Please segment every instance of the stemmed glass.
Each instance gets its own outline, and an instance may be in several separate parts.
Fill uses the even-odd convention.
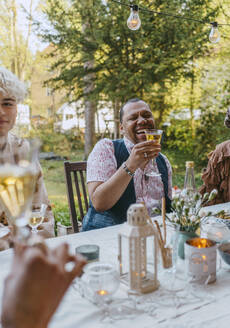
[[[110,317],[109,304],[112,300],[111,296],[116,292],[119,287],[120,282],[118,273],[113,265],[109,263],[101,262],[96,262],[94,263],[90,263],[85,266],[83,270],[85,274],[84,282],[86,283],[86,287],[91,291],[92,295],[92,301],[102,308],[103,318],[107,317],[106,316]]]
[[[163,265],[163,277],[165,288],[169,290],[175,291],[179,288],[177,287],[176,286],[176,274],[178,255],[178,237],[179,225],[175,224],[168,223],[167,226],[167,232],[166,242],[164,247],[166,251],[166,255],[168,255],[168,261],[166,262],[166,266]]]
[[[34,211],[32,211],[29,220],[29,225],[31,228],[31,232],[35,234],[38,232],[38,226],[39,226],[43,223],[46,209],[47,209],[47,205],[46,204],[42,204],[40,208],[41,209],[37,209]]]
[[[17,148],[10,153],[0,153],[0,205],[6,214],[9,225],[13,226],[14,237],[16,235],[17,231],[28,224],[35,184],[38,173],[38,167],[36,163],[37,160],[40,143],[37,139],[24,140],[24,147],[20,152]]]
[[[154,140],[156,144],[160,144],[163,131],[161,130],[156,129],[153,129],[149,130],[145,130],[146,139],[147,141]],[[151,171],[147,171],[146,174],[147,176],[156,177],[161,176],[161,174],[153,169]],[[153,159],[153,167],[155,167],[156,161],[156,159]]]

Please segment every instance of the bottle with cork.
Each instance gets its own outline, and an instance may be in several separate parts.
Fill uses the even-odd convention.
[[[194,168],[194,162],[192,161],[186,161],[186,170],[184,182],[184,187],[181,194],[188,206],[189,206],[194,199],[194,197],[197,193],[197,191],[195,183]]]

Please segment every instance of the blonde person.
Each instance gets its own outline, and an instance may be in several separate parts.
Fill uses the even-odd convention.
[[[27,141],[16,136],[10,131],[14,126],[17,114],[17,105],[19,102],[23,102],[26,91],[24,84],[12,73],[8,70],[0,66],[0,152],[1,156],[8,156],[16,150],[19,155],[24,150],[27,145]],[[50,207],[46,189],[44,183],[40,163],[36,163],[39,172],[36,183],[35,191],[33,197],[33,208],[36,209],[43,203],[48,206],[45,215],[44,223],[39,228],[39,234],[46,238],[54,236],[54,218]],[[8,226],[8,220],[0,204],[0,227]]]

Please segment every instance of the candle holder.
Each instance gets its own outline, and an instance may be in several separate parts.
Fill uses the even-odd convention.
[[[228,265],[230,265],[230,242],[228,241],[226,241],[224,242],[218,246],[218,250],[220,255],[224,262]]]
[[[85,266],[83,270],[84,272],[84,281],[87,285],[87,287],[91,292],[93,297],[93,301],[97,303],[99,306],[104,307],[107,302],[111,300],[111,296],[116,292],[118,288],[120,283],[119,279],[119,275],[115,268],[112,264],[108,263],[100,262],[96,262],[94,263],[90,263]]]
[[[218,243],[220,243],[226,240],[229,240],[230,238],[230,230],[226,224],[225,223],[214,216],[211,216],[204,220],[202,220],[201,227],[201,237],[207,238],[215,241]]]
[[[98,245],[90,244],[86,244],[76,247],[75,250],[76,254],[80,254],[86,258],[89,264],[89,262],[99,261],[99,250],[100,250]]]
[[[151,292],[159,288],[159,284],[157,277],[157,232],[153,225],[147,222],[147,215],[146,210],[143,204],[132,204],[129,208],[127,214],[127,222],[123,224],[118,236],[119,240],[119,254],[118,256],[120,268],[120,275],[121,281],[129,286],[130,290],[136,291],[140,293],[144,293]]]
[[[191,278],[193,282],[195,282],[203,284],[207,284],[212,283],[216,281],[216,252],[217,246],[216,242],[209,239],[203,238],[195,238],[185,241],[185,263],[187,276]]]

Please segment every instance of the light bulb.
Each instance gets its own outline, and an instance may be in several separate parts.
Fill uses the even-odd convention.
[[[211,31],[209,35],[209,39],[211,43],[218,43],[220,39],[220,34],[218,30],[218,23],[216,22],[211,23],[212,26]]]
[[[133,30],[137,30],[139,29],[141,25],[141,21],[139,17],[138,10],[139,12],[139,9],[137,5],[131,5],[130,7],[131,13],[130,11],[130,15],[127,21],[127,25],[129,29]]]

